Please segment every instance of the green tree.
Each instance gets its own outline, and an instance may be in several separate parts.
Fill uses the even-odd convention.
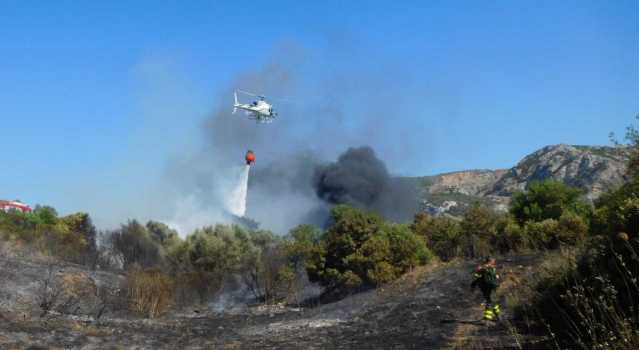
[[[503,254],[510,252],[518,252],[530,246],[530,242],[523,229],[510,214],[503,214],[498,217],[495,224],[496,230],[496,234],[494,242],[496,249]]]
[[[243,254],[248,255],[254,253],[249,240],[248,234],[238,226],[216,225],[198,229],[184,240],[170,247],[167,256],[174,274],[178,276],[178,298],[189,299],[192,292],[196,294],[201,302],[206,302],[211,295],[217,292],[221,288],[226,277],[233,271],[239,271],[242,262]]]
[[[151,239],[158,243],[165,248],[178,243],[180,239],[179,240],[179,235],[176,230],[172,229],[165,224],[160,222],[152,221],[147,221],[146,228],[150,235]]]
[[[311,225],[304,224],[296,227],[291,230],[283,243],[286,254],[294,269],[296,270],[303,266],[312,256],[313,254],[318,248],[322,233],[318,227]]]
[[[63,217],[60,219],[68,229],[70,235],[65,245],[77,247],[74,255],[77,255],[77,262],[86,264],[95,267],[97,256],[97,245],[96,241],[97,231],[93,224],[90,216],[86,213],[76,213]]]
[[[460,223],[461,233],[460,241],[462,254],[467,257],[472,257],[474,258],[489,255],[492,251],[492,245],[496,237],[496,230],[497,216],[493,210],[481,205],[480,203],[476,203],[469,208],[465,212]]]
[[[429,248],[442,260],[447,261],[453,258],[461,255],[461,229],[459,220],[445,216],[432,217],[425,213],[420,213],[415,216],[411,229],[416,234],[424,238]]]
[[[307,272],[311,281],[318,282],[326,288],[326,294],[340,295],[346,292],[363,287],[374,286],[394,280],[410,268],[427,262],[432,256],[426,245],[425,240],[411,231],[409,226],[405,225],[387,223],[376,214],[346,206],[335,206],[332,211],[333,223],[317,245],[313,246],[307,266]]]
[[[152,240],[146,228],[136,220],[130,220],[127,224],[123,225],[117,230],[111,233],[110,239],[113,249],[122,256],[125,269],[131,267],[135,264],[145,267],[151,267],[159,265],[162,261],[161,248],[157,243]]]
[[[518,192],[513,195],[510,211],[515,218],[522,224],[528,221],[534,221],[539,222],[548,219],[558,220],[566,211],[569,211],[583,216],[587,216],[589,212],[589,206],[580,199],[583,191],[554,180],[545,180],[543,181],[533,181],[528,184],[528,189],[524,192]]]

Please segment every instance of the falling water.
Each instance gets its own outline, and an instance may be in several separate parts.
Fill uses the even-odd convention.
[[[249,175],[250,165],[246,165],[241,172],[237,185],[231,192],[228,199],[227,206],[228,211],[232,214],[241,217],[245,216],[246,210],[246,204],[248,184],[248,179]]]

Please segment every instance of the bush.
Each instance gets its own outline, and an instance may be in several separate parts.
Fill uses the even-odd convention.
[[[556,249],[563,245],[568,245],[573,246],[583,243],[588,233],[588,226],[583,218],[573,213],[567,212],[560,217],[559,220],[549,219],[539,222],[529,221],[524,227],[525,235],[529,241],[531,247],[538,249]]]
[[[557,235],[559,228],[557,220],[551,219],[547,219],[541,222],[531,221],[527,222],[523,228],[526,236],[529,240],[531,247],[535,249],[543,249],[550,248],[553,243],[553,238]]]
[[[161,249],[159,245],[153,241],[147,229],[136,220],[130,220],[126,225],[122,225],[121,228],[111,233],[110,237],[111,245],[115,251],[121,255],[125,270],[135,265],[138,265],[146,268],[158,266],[162,261]]]
[[[127,287],[131,310],[146,317],[155,318],[168,310],[172,303],[174,296],[174,280],[166,274],[158,270],[141,270],[135,269],[128,272],[127,280]]]
[[[629,233],[633,239],[639,230],[639,177],[633,179],[621,186],[618,190],[602,195],[596,203],[591,226],[594,234],[616,235],[619,231]]]
[[[78,212],[59,219],[55,208],[37,205],[32,213],[23,213],[16,210],[0,211],[0,232],[5,240],[19,241],[31,245],[44,255],[56,256],[68,261],[85,264],[93,266],[96,255],[96,231],[88,214]]]
[[[146,228],[150,237],[153,241],[166,248],[179,243],[179,236],[176,230],[169,228],[166,224],[154,221],[147,221]]]
[[[503,254],[511,252],[519,252],[531,246],[530,241],[525,231],[516,221],[511,215],[503,215],[498,218],[495,224],[496,226],[496,235],[494,239],[494,243],[496,250]]]
[[[306,262],[310,259],[317,247],[321,239],[322,233],[320,229],[312,225],[301,225],[292,229],[286,238],[283,242],[283,248],[287,257],[295,269],[305,266]]]
[[[461,255],[461,227],[458,220],[448,217],[443,216],[437,217],[432,217],[425,213],[420,213],[415,216],[413,224],[411,226],[411,230],[418,235],[424,238],[429,248],[440,258],[445,261]]]
[[[611,240],[605,237],[599,237],[591,242],[588,247],[576,259],[564,253],[554,259],[545,262],[533,287],[534,294],[529,307],[523,306],[516,311],[519,318],[527,318],[535,331],[549,332],[559,347],[567,349],[576,345],[582,348],[598,348],[635,349],[639,347],[639,314],[639,287],[636,282],[639,277],[639,260],[637,256],[638,241],[628,242],[621,238]]]
[[[312,249],[307,264],[307,271],[311,282],[318,282],[325,287],[327,293],[339,295],[357,289],[375,286],[392,281],[412,267],[426,263],[432,256],[423,238],[413,233],[407,225],[393,224],[384,222],[380,217],[375,214],[347,206],[337,206],[332,209],[333,224],[328,230],[322,240]]]
[[[593,234],[576,259],[566,259],[566,254],[562,254],[556,264],[538,274],[539,278],[533,285],[533,295],[530,306],[516,310],[519,317],[527,318],[536,330],[549,333],[558,348],[611,349],[639,349],[639,267],[639,239],[636,235],[639,230],[639,179],[637,175],[638,163],[638,132],[633,128],[629,128],[630,154],[628,172],[633,178],[616,190],[605,194],[596,202],[589,223]],[[587,238],[588,223],[578,210],[563,210],[560,216],[537,223],[529,222],[526,226],[527,233],[545,244],[577,244]]]
[[[584,242],[589,230],[588,223],[580,216],[571,212],[566,212],[559,218],[558,225],[558,232],[554,238],[558,244],[571,245],[577,245]]]
[[[93,267],[95,266],[97,258],[97,245],[96,241],[97,231],[89,215],[85,213],[75,213],[61,218],[62,223],[68,228],[69,236],[64,240],[62,244],[73,249],[67,256],[76,256],[75,261]]]
[[[460,223],[461,233],[460,242],[462,255],[466,257],[475,258],[487,256],[493,253],[492,243],[495,239],[496,235],[496,228],[497,216],[494,211],[475,202],[464,214]]]
[[[219,290],[229,272],[240,267],[241,253],[252,251],[245,245],[247,241],[245,232],[237,226],[216,225],[202,228],[197,230],[185,240],[174,246],[168,252],[174,274],[183,276],[181,282],[186,283],[182,286],[195,290],[201,302],[206,302],[210,296]]]
[[[549,219],[557,220],[567,211],[587,217],[590,211],[590,206],[580,199],[582,192],[578,189],[554,180],[545,180],[543,181],[533,181],[529,183],[525,192],[518,192],[513,195],[510,211],[515,218],[522,224],[531,221],[539,222]]]
[[[288,264],[289,261],[287,256],[285,247],[282,243],[282,239],[267,231],[248,231],[248,241],[244,243],[246,248],[243,252],[241,265],[239,271],[246,285],[256,298],[256,299],[268,302],[274,301],[282,297],[290,290],[293,276],[292,268]]]

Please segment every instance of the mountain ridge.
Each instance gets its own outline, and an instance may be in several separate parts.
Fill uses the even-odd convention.
[[[596,146],[557,144],[545,146],[526,156],[510,169],[477,169],[448,172],[421,178],[421,208],[434,215],[448,213],[455,215],[460,213],[471,204],[478,201],[500,210],[506,210],[513,194],[525,190],[530,181],[552,179],[583,190],[585,198],[590,201],[594,201],[603,193],[620,185],[626,179],[625,166],[628,156],[628,149],[623,146]]]

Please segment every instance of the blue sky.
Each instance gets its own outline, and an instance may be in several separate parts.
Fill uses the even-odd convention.
[[[307,87],[322,79],[323,89],[330,90],[326,77],[336,71],[350,92],[341,96],[345,121],[338,127],[352,137],[352,145],[381,143],[379,153],[393,172],[405,175],[424,175],[471,168],[502,168],[512,166],[525,155],[547,144],[607,144],[609,131],[620,134],[639,112],[639,1],[401,1],[292,1],[244,2],[228,1],[151,2],[1,1],[0,6],[0,136],[5,147],[0,156],[0,197],[53,205],[63,212],[118,206],[114,217],[129,215],[132,206],[158,183],[167,160],[196,150],[207,141],[201,128],[209,113],[225,103],[222,93],[241,75],[283,58],[282,47],[297,47],[304,62],[297,71]],[[385,116],[380,129],[374,129],[366,119],[372,108]],[[331,90],[324,97],[311,88],[315,99],[331,99]],[[322,115],[307,112],[302,117],[321,120]],[[338,153],[337,148],[325,155],[330,159]],[[277,123],[286,123],[286,114]]]

